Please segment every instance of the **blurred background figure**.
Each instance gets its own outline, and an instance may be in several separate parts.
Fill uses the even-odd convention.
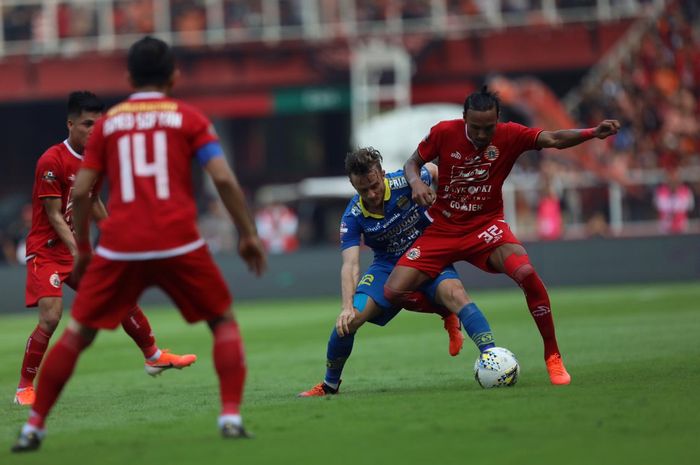
[[[299,246],[299,241],[297,235],[299,223],[296,213],[290,208],[283,204],[272,204],[259,209],[255,217],[255,221],[259,235],[268,253],[273,254],[283,254],[293,252],[297,250]]]
[[[654,201],[659,217],[659,230],[665,234],[674,234],[687,232],[688,228],[688,214],[694,209],[694,196],[692,190],[681,181],[678,169],[673,169],[667,170],[667,178],[664,183],[660,185],[656,188]]]

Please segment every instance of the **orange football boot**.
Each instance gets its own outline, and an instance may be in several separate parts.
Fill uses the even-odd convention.
[[[14,398],[14,403],[20,405],[32,406],[35,401],[36,395],[35,391],[33,386],[27,386],[29,387],[21,388],[17,389],[16,394]]]
[[[162,371],[173,368],[180,369],[190,366],[197,360],[197,356],[193,354],[178,355],[170,352],[169,349],[164,349],[158,359],[154,361],[145,361],[145,370],[150,376],[158,376]]]
[[[297,397],[320,397],[328,395],[334,395],[338,393],[338,389],[334,389],[329,386],[323,382],[321,382],[309,390],[300,393]]]
[[[449,352],[451,356],[455,356],[459,354],[463,346],[465,337],[461,330],[461,324],[459,318],[453,312],[443,318],[444,327],[449,336]]]
[[[571,378],[564,365],[560,353],[555,353],[546,358],[546,365],[552,385],[567,385],[571,383]]]

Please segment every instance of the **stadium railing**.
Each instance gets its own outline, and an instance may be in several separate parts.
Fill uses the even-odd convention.
[[[275,43],[286,40],[300,40],[313,41],[357,38],[372,35],[389,36],[422,33],[439,36],[453,35],[475,30],[539,24],[556,24],[587,21],[603,21],[642,16],[648,8],[663,6],[668,0],[590,0],[586,1],[546,0],[511,3],[505,0],[491,0],[487,2],[466,2],[459,0],[368,1],[364,0],[43,0],[3,0],[0,11],[0,56],[74,54],[90,51],[106,51],[126,48],[136,38],[147,33],[155,34],[178,46],[198,46],[253,42]]]

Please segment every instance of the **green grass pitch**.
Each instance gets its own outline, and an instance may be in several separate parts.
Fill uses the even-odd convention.
[[[122,331],[101,334],[83,358],[48,423],[48,436],[39,452],[15,457],[8,451],[28,410],[11,404],[24,343],[35,322],[34,313],[0,317],[0,408],[1,424],[0,463],[5,464],[251,464],[437,464],[502,463],[533,464],[695,464],[700,453],[700,284],[685,284],[551,289],[560,346],[574,383],[566,387],[550,386],[545,371],[540,338],[517,289],[472,293],[492,324],[497,344],[511,349],[519,359],[523,373],[514,388],[482,390],[471,377],[476,350],[468,340],[462,353],[454,359],[447,354],[447,337],[437,316],[403,312],[385,329],[367,325],[357,334],[354,352],[346,367],[342,394],[331,398],[299,399],[294,396],[323,379],[326,342],[339,310],[339,299],[311,299],[303,301],[240,302],[236,308],[246,343],[249,373],[243,414],[248,428],[257,435],[252,441],[223,441],[215,426],[218,404],[217,385],[211,360],[211,340],[204,324],[188,327],[173,310],[146,309],[162,348],[198,353],[200,359],[193,367],[151,379],[143,371],[140,352]]]

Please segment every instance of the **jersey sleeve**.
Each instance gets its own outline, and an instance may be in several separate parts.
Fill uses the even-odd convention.
[[[36,170],[37,195],[39,198],[56,197],[61,198],[63,191],[62,168],[58,158],[54,154],[49,152],[44,155],[38,160]]]
[[[84,156],[81,167],[93,169],[99,172],[103,172],[105,168],[105,146],[104,148],[105,139],[103,133],[103,128],[104,118],[101,118],[96,124],[85,147]]]
[[[351,212],[352,208],[352,201],[351,204],[346,211],[341,220],[340,227],[340,241],[341,251],[351,247],[361,245],[361,228],[357,219]]]
[[[430,129],[429,134],[425,136],[418,146],[418,155],[426,162],[430,162],[439,156],[440,131],[440,122]]]
[[[515,153],[520,154],[526,151],[539,149],[536,143],[538,135],[543,131],[539,128],[530,128],[517,123],[510,122],[507,123],[509,132],[509,140],[514,144]]]
[[[420,172],[421,180],[427,185],[432,187],[432,177],[428,169],[424,166],[422,166]]]
[[[213,142],[218,142],[218,137],[213,125],[208,118],[196,109],[191,108],[188,112],[189,120],[188,125],[190,145],[193,155],[195,155],[199,149]]]

